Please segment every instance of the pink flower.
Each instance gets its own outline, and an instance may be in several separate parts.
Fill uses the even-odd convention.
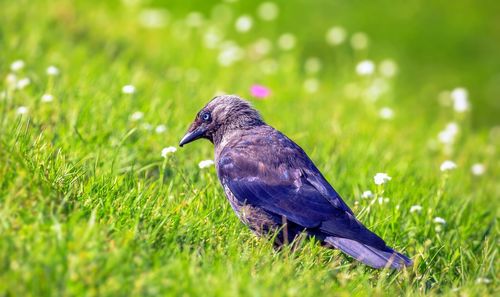
[[[253,84],[250,90],[251,91],[251,95],[257,98],[265,98],[269,96],[270,96],[271,91],[267,87],[260,85],[255,84],[254,86]]]

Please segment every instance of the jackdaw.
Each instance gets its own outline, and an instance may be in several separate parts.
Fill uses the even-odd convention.
[[[337,248],[354,258],[374,268],[388,267],[398,269],[413,264],[409,258],[387,246],[381,238],[369,230],[355,218],[354,214],[305,153],[302,148],[282,133],[265,123],[259,113],[246,101],[234,95],[216,96],[203,108],[198,112],[194,121],[180,142],[181,146],[201,138],[207,139],[213,143],[215,148],[215,163],[218,177],[231,206],[241,221],[249,227],[257,236],[275,235],[275,244],[280,245],[292,241],[302,234],[316,238],[325,246]]]

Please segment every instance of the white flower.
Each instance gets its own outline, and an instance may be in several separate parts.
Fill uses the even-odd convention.
[[[304,66],[306,73],[312,74],[316,73],[320,71],[322,67],[321,61],[319,58],[315,57],[309,57],[305,62]]]
[[[472,174],[478,176],[483,175],[486,169],[484,165],[480,163],[476,163],[472,165],[471,170]]]
[[[453,161],[447,160],[443,162],[440,167],[440,170],[443,171],[443,172],[452,170],[456,168],[458,166]]]
[[[410,213],[419,212],[419,214],[422,210],[422,206],[418,205],[412,205],[410,208]]]
[[[373,101],[377,101],[380,97],[390,89],[390,87],[386,80],[381,78],[374,78],[372,82],[367,88],[366,91],[366,95],[369,99]]]
[[[55,76],[59,75],[60,71],[59,70],[56,66],[50,65],[52,66],[47,67],[46,72],[47,75],[51,76]]]
[[[461,113],[467,111],[469,109],[469,105],[468,101],[464,100],[455,100],[454,103],[454,110],[457,112]]]
[[[29,109],[25,106],[20,106],[19,108],[18,106],[16,113],[19,115],[24,115],[28,113],[29,111]]]
[[[476,279],[476,284],[488,284],[492,282],[491,279],[487,278],[480,277]]]
[[[134,94],[136,92],[136,88],[132,85],[126,85],[122,87],[122,93],[127,94]]]
[[[212,160],[202,160],[204,161],[200,161],[198,165],[201,169],[209,167],[213,165],[214,165],[214,161]]]
[[[43,94],[41,98],[41,101],[46,103],[51,102],[52,102],[54,98],[53,95],[49,94]]]
[[[392,119],[394,115],[394,113],[392,109],[388,107],[382,107],[379,112],[379,116],[383,119]]]
[[[187,15],[186,20],[186,24],[190,27],[201,27],[203,24],[204,18],[202,14],[198,12],[191,12]]]
[[[459,130],[459,127],[457,123],[455,122],[451,122],[447,124],[446,129],[448,131],[453,134],[457,134]]]
[[[10,68],[13,72],[17,72],[24,68],[25,66],[25,62],[22,60],[17,60],[13,62],[12,62],[10,66]]]
[[[469,108],[468,93],[466,89],[461,87],[459,87],[451,91],[451,98],[453,102],[453,106],[455,111],[461,113],[467,111]]]
[[[458,88],[454,88],[451,92],[450,95],[452,98],[452,100],[455,100],[468,99],[468,90],[463,87],[456,87]]]
[[[375,64],[370,60],[363,60],[356,65],[356,70],[357,74],[363,76],[367,76],[373,74],[375,70]]]
[[[167,127],[165,125],[161,124],[162,125],[158,125],[155,129],[155,132],[159,134],[164,133],[167,129]]]
[[[236,20],[235,27],[238,32],[247,32],[252,28],[253,24],[253,19],[248,15],[245,15],[241,16]]]
[[[435,217],[433,220],[434,223],[439,224],[444,224],[442,225],[446,224],[446,223],[445,219],[444,219],[440,217]]]
[[[314,78],[309,78],[304,81],[304,85],[303,86],[306,92],[310,93],[314,93],[318,91],[319,87],[319,83],[318,79]]]
[[[283,50],[290,50],[294,48],[296,44],[296,38],[293,34],[289,33],[284,33],[286,34],[282,34],[278,39],[278,46]]]
[[[130,118],[132,121],[137,121],[143,118],[144,114],[143,112],[137,111],[131,114]]]
[[[365,199],[373,197],[373,195],[372,191],[368,190],[366,191],[364,191],[361,196],[361,197]]]
[[[457,123],[453,122],[449,122],[451,123],[448,123],[445,129],[438,134],[438,138],[441,143],[446,144],[451,144],[454,142],[455,138],[459,131],[459,127]]]
[[[265,21],[271,21],[277,18],[277,17],[279,13],[279,8],[275,3],[271,2],[265,2],[261,4],[260,4],[257,10],[257,13],[260,18]]]
[[[388,77],[392,77],[397,74],[398,68],[396,62],[391,59],[387,59],[382,61],[381,61],[379,65],[379,71],[383,76]]]
[[[365,49],[368,45],[368,37],[365,33],[361,32],[360,32],[353,34],[350,41],[351,42],[351,46],[356,50],[360,50]]]
[[[447,130],[443,130],[438,134],[438,138],[441,143],[446,144],[452,144],[454,141],[455,137],[454,137],[455,135],[451,133]]]
[[[153,128],[153,126],[151,124],[147,123],[143,123],[142,125],[141,123],[141,128],[147,131],[151,131]]]
[[[32,81],[28,78],[27,77],[23,78],[17,81],[16,86],[17,89],[21,90],[28,86],[31,82]]]
[[[215,48],[218,46],[222,39],[221,34],[219,33],[214,29],[210,29],[204,34],[203,39],[203,40],[205,47],[210,48]]]
[[[378,199],[378,203],[380,204],[387,203],[389,202],[389,198],[385,197],[386,198],[382,197],[379,197]]]
[[[385,173],[377,173],[374,177],[374,182],[376,185],[380,185],[384,184],[392,179],[392,178]]]
[[[164,9],[142,9],[139,15],[139,23],[142,27],[149,28],[160,28],[164,27],[168,24],[169,18],[170,15],[168,11]]]
[[[329,29],[326,34],[326,42],[331,45],[334,46],[338,45],[344,42],[347,36],[347,32],[344,28],[339,26],[336,26]]]
[[[16,74],[10,73],[8,73],[5,79],[7,86],[12,87],[10,88],[15,88],[17,83],[17,78]]]
[[[166,147],[162,149],[161,154],[162,157],[165,158],[167,157],[167,155],[174,153],[177,151],[177,148],[173,146],[168,146],[170,147]]]
[[[242,59],[244,55],[244,52],[235,42],[231,41],[227,41],[222,44],[221,45],[221,51],[218,56],[218,61],[221,66],[229,66],[233,64],[233,63]]]

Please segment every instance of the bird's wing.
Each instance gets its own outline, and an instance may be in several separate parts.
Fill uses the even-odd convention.
[[[227,186],[239,202],[262,208],[269,212],[280,216],[284,216],[289,220],[306,228],[319,230],[327,235],[333,235],[369,243],[376,243],[385,246],[384,242],[360,223],[354,216],[352,212],[328,183],[300,147],[284,136],[279,135],[277,139],[267,138],[267,144],[271,146],[272,152],[263,150],[263,143],[251,141],[245,143],[245,147],[236,147],[224,149],[218,161],[217,168],[219,177],[222,183]]]

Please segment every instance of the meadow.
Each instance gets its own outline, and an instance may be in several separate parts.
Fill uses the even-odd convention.
[[[498,294],[500,177],[499,155],[500,133],[500,24],[496,14],[500,7],[495,1],[401,1],[261,1],[50,1],[1,1],[0,13],[0,296],[435,296],[493,296]],[[234,215],[217,180],[211,144],[202,140],[183,148],[176,146],[198,110],[216,94],[237,94],[250,100],[268,122],[301,145],[363,223],[386,240],[389,245],[413,258],[414,266],[402,271],[373,270],[334,250],[324,249],[312,240],[302,241],[297,250],[275,250],[269,241],[256,238]],[[382,183],[373,177],[382,172],[391,177]]]

